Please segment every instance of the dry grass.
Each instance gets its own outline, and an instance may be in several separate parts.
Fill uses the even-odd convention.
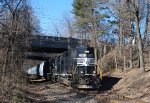
[[[134,99],[138,99],[142,100],[146,102],[150,102],[150,98],[149,100],[150,96],[150,72],[141,73],[139,69],[140,68],[135,68],[133,69],[122,73],[125,73],[123,74],[122,75],[123,78],[113,87],[114,92],[115,91],[117,91],[118,94],[124,96],[128,98]],[[118,76],[115,74],[118,74],[116,73],[118,72],[114,73],[111,75]]]

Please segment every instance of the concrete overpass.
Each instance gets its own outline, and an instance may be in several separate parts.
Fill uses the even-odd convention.
[[[68,51],[68,49],[71,49],[76,47],[80,45],[80,44],[89,45],[90,41],[91,40],[84,40],[72,38],[58,37],[50,36],[34,35],[31,39],[31,46],[30,50],[27,50],[29,51],[25,53],[25,58],[29,59],[44,60],[49,60],[49,59],[54,57],[61,53],[66,52],[64,51]],[[114,46],[112,44],[103,42],[100,42],[101,48],[104,48],[103,54],[106,55]]]
[[[29,51],[25,53],[26,58],[29,59],[45,60],[55,57],[55,56],[68,50],[69,49],[74,48],[78,45],[80,44],[80,40],[74,38],[70,38],[58,37],[48,36],[34,35],[31,40],[31,49]]]

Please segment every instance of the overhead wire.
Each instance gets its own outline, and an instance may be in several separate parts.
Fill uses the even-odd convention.
[[[63,19],[59,17],[55,17],[51,15],[43,15],[42,13],[42,16],[40,11],[40,13],[38,12],[35,13],[39,15],[35,15],[38,17],[47,19],[60,21],[66,21],[64,20]],[[44,11],[43,8],[33,8],[34,10],[38,9]],[[47,10],[46,8],[45,10]]]
[[[66,21],[62,19],[50,18],[50,17],[38,16],[38,17],[46,19],[54,20],[61,21]]]
[[[35,16],[39,19],[39,23],[42,25],[49,25],[47,24],[51,25],[50,22],[56,21],[61,22],[65,22],[66,20],[59,17],[55,17],[51,15],[47,15],[49,14],[45,15],[45,14],[40,12],[41,11],[37,11],[39,10],[44,11],[48,9],[41,8],[33,8],[33,9],[35,12]],[[44,28],[40,28],[41,31],[46,33],[50,33],[51,30],[49,30],[45,28],[43,29]],[[41,20],[43,19],[48,19],[46,20]],[[37,10],[35,9],[39,9]],[[49,20],[50,20],[50,21],[49,22]],[[41,27],[42,27],[42,26],[41,25]]]

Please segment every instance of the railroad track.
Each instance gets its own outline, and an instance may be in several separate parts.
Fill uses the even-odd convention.
[[[38,85],[44,86],[48,86],[46,85],[51,84],[54,83],[52,84],[56,83],[56,85],[58,85],[63,88],[66,89],[69,87],[69,86],[55,82],[47,81],[43,78],[40,79],[30,80],[29,79],[29,83],[30,83],[34,86],[40,86]],[[95,90],[90,89],[92,90],[88,89],[89,90],[85,89],[78,89],[71,87],[72,89],[71,88],[72,91],[82,95],[95,96],[98,94],[102,93],[104,92],[101,92],[95,89]]]

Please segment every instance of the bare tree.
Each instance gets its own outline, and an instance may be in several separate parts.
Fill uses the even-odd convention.
[[[124,48],[128,48],[126,46],[125,40],[127,40],[127,38],[129,42],[129,38],[132,38],[130,37],[134,35],[131,34],[131,21],[132,17],[131,13],[127,11],[128,7],[126,3],[125,4],[125,0],[110,0],[110,7],[113,11],[113,14],[111,15],[115,15],[115,19],[117,20],[118,31],[119,39],[118,47],[119,45],[118,50],[119,54],[118,57],[123,59],[123,64],[124,64],[123,66],[125,70],[126,68],[126,60],[127,62],[126,58],[127,60],[126,55],[126,49]],[[132,58],[131,56],[130,63],[131,68],[132,66]],[[132,50],[131,52],[132,46],[130,49],[130,53],[132,54]]]
[[[60,26],[61,25],[53,22],[53,26],[54,36],[59,37],[61,37],[62,36]]]
[[[146,5],[147,3],[146,8],[147,6],[146,11],[147,11],[146,14],[146,19],[145,23],[146,21],[145,26],[144,38],[143,42],[144,41],[147,46],[147,42],[149,41],[148,33],[149,29],[149,24],[150,18],[149,20],[150,14],[150,1],[147,0]]]
[[[74,28],[75,30],[74,25],[73,17],[72,19],[71,16],[69,14],[65,13],[64,17],[65,25],[67,30],[68,44],[68,49],[71,49],[71,39],[74,35],[75,37],[75,32]]]
[[[3,44],[0,49],[3,49],[5,54],[3,62],[3,66],[2,70],[3,72],[2,78],[3,76],[2,83],[3,85],[2,90],[3,102],[7,102],[10,101],[14,102],[16,101],[15,98],[17,98],[18,88],[20,82],[21,84],[22,79],[18,79],[22,77],[22,71],[23,57],[24,53],[29,45],[29,40],[34,29],[32,22],[31,13],[32,15],[32,10],[30,6],[28,5],[28,1],[26,0],[4,0],[0,2],[2,6],[0,8],[1,12],[0,13],[0,31],[1,29],[0,35],[2,36]]]
[[[143,50],[142,41],[140,29],[140,21],[143,15],[143,11],[145,4],[144,6],[144,1],[141,2],[140,0],[130,0],[132,1],[127,1],[129,5],[131,5],[130,13],[131,12],[132,12],[134,16],[136,25],[136,30],[138,42],[139,55],[140,61],[140,67],[141,71],[144,71],[144,65]]]

